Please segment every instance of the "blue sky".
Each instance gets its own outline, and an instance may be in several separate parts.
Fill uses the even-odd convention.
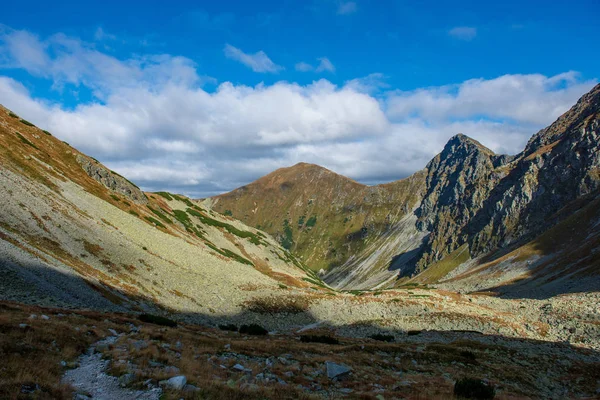
[[[306,1],[138,2],[30,2],[27,7],[4,7],[0,22],[0,102],[150,189],[169,189],[200,197],[235,188],[276,168],[300,161],[316,162],[368,184],[401,178],[421,168],[458,131],[476,138],[496,151],[516,153],[536,130],[551,122],[597,82],[600,60],[598,52],[600,2],[591,0],[573,2],[511,1],[497,2],[455,1],[451,2],[311,0]]]

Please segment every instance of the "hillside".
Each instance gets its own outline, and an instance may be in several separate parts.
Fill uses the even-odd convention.
[[[395,276],[402,282],[423,272],[432,265],[438,265],[436,278],[442,270],[446,273],[467,261],[522,246],[570,216],[570,212],[561,212],[574,202],[588,197],[600,187],[600,147],[598,140],[600,89],[600,84],[580,99],[575,106],[550,126],[534,135],[523,152],[515,156],[497,155],[478,142],[460,133],[450,139],[440,154],[430,161],[424,170],[400,181],[368,187],[314,165],[301,164],[276,171],[246,186],[208,200],[204,204],[218,211],[232,214],[249,225],[260,227],[271,234],[315,271],[320,271],[324,280],[333,286],[347,288],[369,288],[392,285]],[[314,222],[307,226],[308,219]]]
[[[185,197],[167,193],[145,193],[126,179],[3,107],[0,112],[0,201],[3,205],[0,221],[1,246],[2,298],[47,305],[80,306],[99,309],[134,310],[161,308],[177,311],[184,310],[202,315],[223,312],[234,314],[242,309],[241,304],[255,295],[281,291],[280,285],[302,288],[307,286],[305,268],[266,234],[204,208]],[[239,289],[250,285],[257,286],[257,294]]]
[[[269,233],[314,271],[319,271],[323,274],[328,271],[344,272],[339,281],[346,280],[349,285],[357,269],[364,272],[357,274],[361,281],[367,280],[373,284],[394,277],[397,273],[389,270],[390,261],[399,250],[412,251],[422,240],[423,234],[413,229],[416,219],[414,212],[422,195],[424,173],[418,173],[407,179],[388,184],[369,187],[313,164],[300,163],[292,167],[278,170],[250,184],[223,195],[205,200],[205,206],[221,213],[230,214],[247,224],[264,230]],[[336,279],[324,278],[341,286]]]

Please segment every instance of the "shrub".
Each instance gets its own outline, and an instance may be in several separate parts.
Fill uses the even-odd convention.
[[[9,112],[9,116],[13,118],[19,118],[18,115],[14,114],[13,112]]]
[[[232,324],[221,324],[223,325],[218,325],[219,329],[225,331],[231,331],[236,332],[238,331],[238,327],[236,325]]]
[[[34,127],[36,126],[32,123],[26,120],[22,119],[21,118],[20,122],[28,126],[30,126]]]
[[[459,353],[461,357],[462,357],[471,361],[475,361],[476,360],[476,356],[473,352],[466,350],[464,350]]]
[[[422,332],[419,330],[409,330],[407,333],[408,336],[411,336],[418,335]]]
[[[393,335],[377,334],[373,334],[375,335],[370,336],[370,338],[378,341],[389,342],[394,342],[395,338]]]
[[[283,222],[283,236],[280,241],[281,246],[287,250],[291,250],[291,247],[292,249],[294,243],[293,238],[293,234],[290,224],[289,226],[289,222],[286,218]]]
[[[130,214],[135,216],[138,217],[139,217],[139,215],[136,211],[132,210],[129,211]]]
[[[110,194],[110,197],[114,200],[118,202],[120,201],[120,198],[117,196],[113,194]]]
[[[160,316],[149,314],[141,314],[139,317],[140,321],[157,325],[172,327],[176,327],[177,325],[178,324],[174,321],[168,318]]]
[[[310,228],[315,226],[317,221],[317,217],[316,216],[312,216],[306,221],[306,225],[305,226]]]
[[[259,335],[267,335],[268,331],[264,328],[259,325],[255,324],[252,324],[248,325],[242,325],[239,330],[240,334]]]
[[[52,136],[52,135],[49,131],[45,130],[42,130],[42,132],[43,132],[47,135]]]
[[[495,397],[495,389],[492,385],[487,384],[480,379],[472,378],[464,378],[456,381],[454,388],[454,395],[460,398],[473,399],[479,399],[483,400],[492,399]]]
[[[314,343],[335,344],[339,344],[339,341],[335,338],[330,336],[322,335],[301,335],[300,338],[301,342],[306,343],[312,342]]]
[[[225,210],[223,214],[223,215],[228,216],[232,216],[233,214],[231,210]]]

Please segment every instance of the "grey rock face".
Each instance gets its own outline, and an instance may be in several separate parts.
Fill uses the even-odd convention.
[[[77,160],[87,174],[92,178],[108,188],[126,197],[139,204],[146,204],[148,201],[143,192],[135,185],[123,177],[109,170],[96,161],[82,155],[78,155]]]
[[[421,247],[415,263],[416,271],[422,270],[467,242],[471,256],[478,255],[532,238],[570,215],[568,211],[558,212],[571,202],[600,189],[600,84],[581,98],[576,105],[550,126],[534,135],[523,152],[513,157],[497,155],[474,140],[459,134],[449,141],[442,152],[427,165],[426,193],[417,212],[419,229],[431,232]]]

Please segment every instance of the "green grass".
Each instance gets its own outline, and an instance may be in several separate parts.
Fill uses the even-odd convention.
[[[205,215],[193,209],[188,208],[187,213],[197,218],[205,225],[207,225],[225,229],[230,233],[235,235],[241,238],[249,239],[252,244],[259,245],[263,244],[259,236],[251,232],[241,230],[227,223],[216,220]]]
[[[42,132],[43,132],[47,135],[52,136],[52,135],[49,131],[45,130],[42,130]]]
[[[428,283],[436,283],[462,264],[470,260],[470,255],[467,243],[463,245],[441,260],[428,266],[425,270],[416,276],[413,281],[415,282],[427,284]]]
[[[167,192],[156,192],[154,193],[164,198],[169,201],[172,201],[173,199],[173,197]]]
[[[225,210],[223,214],[223,215],[228,216],[233,216],[233,214],[231,210]]]
[[[174,223],[165,215],[159,211],[152,208],[153,207],[147,206],[150,211],[152,212],[162,220],[167,223],[170,224]]]
[[[134,215],[134,216],[139,217],[139,215],[136,211],[132,210],[131,211],[130,209],[129,214]]]
[[[189,207],[194,207],[195,205],[188,199],[184,197],[173,194],[170,195],[175,199],[184,203]]]
[[[22,142],[38,150],[39,150],[37,146],[36,146],[30,141],[23,136],[18,132],[15,132],[18,137],[20,138],[21,142]]]
[[[9,116],[13,118],[19,118],[18,115],[14,114],[13,112],[9,112]]]
[[[281,246],[287,250],[291,250],[291,247],[292,249],[294,243],[293,238],[293,234],[291,226],[290,227],[289,222],[286,218],[283,222],[283,236],[280,240],[280,242]]]
[[[304,226],[311,228],[315,226],[317,221],[317,217],[316,216],[312,216],[306,221],[306,225]]]
[[[153,224],[164,229],[166,229],[165,225],[164,225],[159,221],[154,218],[147,216],[144,218]]]
[[[218,248],[211,242],[207,240],[205,243],[208,247],[220,254],[224,256],[235,260],[243,264],[254,266],[254,264],[250,261],[243,257],[227,249],[223,248]]]
[[[32,123],[26,120],[22,119],[20,119],[20,122],[28,126],[34,127],[36,126]]]
[[[110,194],[110,197],[114,200],[118,202],[120,201],[120,198],[117,196],[113,194]]]

